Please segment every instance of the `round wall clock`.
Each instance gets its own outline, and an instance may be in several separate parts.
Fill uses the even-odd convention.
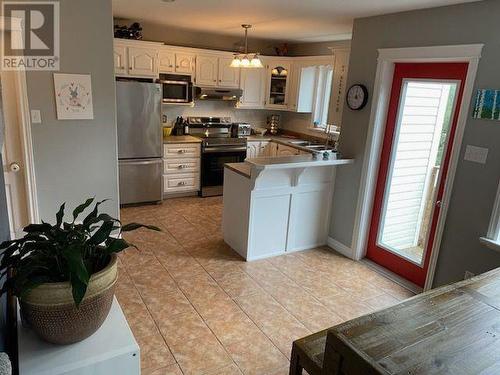
[[[365,85],[359,84],[354,84],[348,89],[346,99],[348,107],[352,110],[359,110],[363,108],[367,104],[368,98],[368,91]]]

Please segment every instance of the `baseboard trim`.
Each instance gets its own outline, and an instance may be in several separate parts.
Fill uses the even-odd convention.
[[[331,237],[328,237],[327,241],[327,245],[334,250],[347,257],[354,260],[354,253],[352,249],[335,239]]]
[[[406,289],[416,294],[422,293],[423,289],[415,284],[407,280],[387,269],[377,264],[366,258],[362,258],[364,259],[360,260],[375,271],[386,277]]]

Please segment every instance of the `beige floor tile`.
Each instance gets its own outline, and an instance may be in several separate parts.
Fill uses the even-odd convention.
[[[163,232],[141,230],[124,234],[125,238],[140,249],[130,248],[119,254],[119,277],[116,287],[116,295],[132,330],[141,347],[143,374],[154,375],[202,374],[213,375],[253,374],[258,375],[288,375],[290,349],[295,339],[337,324],[343,321],[393,304],[414,294],[361,263],[350,260],[326,247],[322,247],[259,261],[246,262],[224,242],[221,231],[222,213],[222,197],[203,198],[191,197],[165,200],[163,204],[121,209],[121,216],[124,222],[142,222],[159,226]]]
[[[201,337],[210,332],[209,328],[195,310],[191,308],[189,312],[173,315],[165,315],[157,319],[157,322],[160,332],[169,345],[176,344],[184,341],[191,340]]]
[[[395,305],[399,303],[401,301],[400,300],[388,294],[383,293],[385,294],[362,301],[371,307],[375,310],[379,310],[387,308]]]
[[[226,347],[232,358],[245,375],[259,375],[267,373],[285,366],[287,365],[288,360],[272,343],[264,334],[258,336],[252,337],[252,340],[242,340],[227,346]]]
[[[176,362],[172,354],[165,343],[161,335],[159,333],[153,335],[140,337],[136,337],[140,348],[141,362],[141,368],[144,369],[155,370],[174,364]]]
[[[179,366],[177,364],[173,364],[156,370],[146,369],[141,371],[141,375],[183,375],[181,370]]]
[[[171,345],[172,351],[180,367],[184,374],[200,374],[204,373],[231,365],[232,361],[228,354],[213,334],[210,332],[191,341],[184,341]]]

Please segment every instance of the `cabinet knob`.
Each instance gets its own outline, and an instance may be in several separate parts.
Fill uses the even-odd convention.
[[[179,152],[178,153],[182,154],[187,152],[185,151],[187,150],[181,149],[177,151]]]
[[[186,183],[185,181],[181,181],[180,182],[179,181],[177,185],[179,186],[183,186],[187,184]]]
[[[213,82],[217,82],[218,81],[214,79]]]
[[[170,68],[174,67],[172,66],[174,65],[169,65]]]
[[[176,67],[177,68],[179,68],[178,64]]]

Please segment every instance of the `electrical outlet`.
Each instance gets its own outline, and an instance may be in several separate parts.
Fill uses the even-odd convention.
[[[470,271],[465,271],[464,278],[464,280],[467,280],[475,276],[475,274]]]

